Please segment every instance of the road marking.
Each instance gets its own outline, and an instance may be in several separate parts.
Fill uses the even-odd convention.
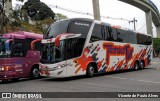
[[[125,80],[136,81],[149,83],[153,83],[160,84],[160,82],[153,81],[143,80],[139,80],[141,79],[137,80],[132,78],[126,78],[114,76],[109,76],[110,78],[121,79]]]
[[[135,79],[130,79],[132,81]]]
[[[160,70],[160,67],[157,67],[159,68],[155,68],[158,70]]]
[[[160,83],[160,82],[151,81],[143,80],[139,80],[137,81],[143,82],[154,83]]]
[[[124,78],[120,77],[110,76],[112,78],[122,79],[126,80],[124,79],[128,79],[129,78]]]
[[[160,62],[153,62],[150,64],[160,64]]]

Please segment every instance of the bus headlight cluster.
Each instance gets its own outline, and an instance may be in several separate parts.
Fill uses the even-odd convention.
[[[3,67],[4,66],[0,67],[0,71],[4,71],[6,69]]]
[[[56,66],[58,67],[54,67],[48,70],[53,71],[63,68],[61,66]]]

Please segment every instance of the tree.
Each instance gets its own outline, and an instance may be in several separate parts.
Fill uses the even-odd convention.
[[[0,22],[1,20],[0,25],[0,34],[6,33],[5,32],[4,28],[6,27],[8,23],[9,23],[14,19],[10,19],[8,15],[7,17],[5,14],[5,4],[8,0],[0,0]],[[16,0],[22,2],[25,0]],[[10,1],[12,0],[9,0]]]
[[[67,19],[68,17],[62,14],[58,13],[56,13],[55,16],[55,20]]]
[[[48,19],[49,18],[54,20],[55,14],[51,9],[52,8],[50,8],[44,3],[39,0],[29,0],[26,2],[25,3],[22,7],[22,9],[27,11],[28,15],[32,20],[36,21],[37,20],[41,20]]]
[[[5,10],[4,9],[6,0],[0,0],[0,22],[1,20],[0,25],[0,34],[3,34],[4,33],[4,29],[2,28],[4,28],[4,24],[5,14]]]
[[[154,51],[157,53],[155,54],[160,54],[160,38],[153,38],[153,45]]]

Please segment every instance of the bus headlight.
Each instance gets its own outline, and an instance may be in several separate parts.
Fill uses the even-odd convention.
[[[57,67],[52,68],[56,70],[58,69],[61,69],[62,67],[61,66],[57,66]]]
[[[1,67],[1,71],[4,71],[6,69],[3,67]]]
[[[53,71],[63,68],[61,66],[57,66],[57,67],[50,68],[49,71]]]

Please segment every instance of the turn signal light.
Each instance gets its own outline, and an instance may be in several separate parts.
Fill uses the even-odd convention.
[[[11,71],[12,70],[11,66],[7,66],[5,67],[6,71]]]

